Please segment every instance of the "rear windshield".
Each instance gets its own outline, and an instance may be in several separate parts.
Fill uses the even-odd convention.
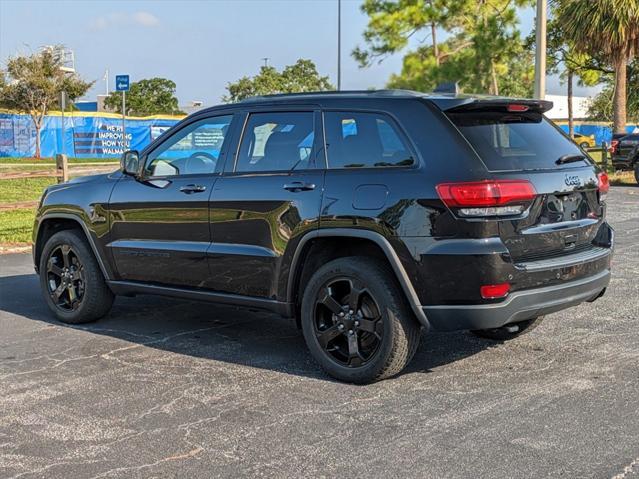
[[[530,112],[513,114],[505,112],[480,111],[482,112],[468,112],[448,113],[449,117],[477,152],[490,171],[498,171],[572,168],[591,164],[588,160],[559,164],[555,162],[564,155],[583,155],[582,151],[539,113]]]

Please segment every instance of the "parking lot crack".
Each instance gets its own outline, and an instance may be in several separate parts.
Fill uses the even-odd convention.
[[[176,461],[193,458],[205,449],[199,446],[184,453],[168,456],[151,463],[144,464],[137,466],[114,468],[94,476],[93,479],[96,479],[109,476],[113,474],[128,471],[140,471],[149,468],[154,467],[167,462]]]
[[[639,457],[638,457],[632,461],[629,465],[624,468],[622,472],[612,477],[614,478],[611,479],[623,479],[627,477],[629,477],[630,474],[639,473]]]

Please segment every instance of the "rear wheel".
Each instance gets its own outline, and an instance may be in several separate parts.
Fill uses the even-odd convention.
[[[96,320],[108,313],[115,297],[106,284],[105,280],[94,256],[87,244],[82,234],[74,230],[65,230],[55,234],[46,242],[41,255],[39,268],[41,287],[45,301],[50,309],[60,321],[72,324],[80,324]]]
[[[639,184],[639,161],[637,161],[634,166],[634,174],[636,182]]]
[[[514,323],[497,328],[470,331],[475,335],[482,338],[500,341],[504,341],[516,338],[533,330],[540,324],[543,319],[543,315],[539,317]]]
[[[412,358],[419,343],[420,327],[392,275],[384,263],[365,257],[349,257],[334,260],[321,267],[311,278],[304,292],[302,304],[301,321],[304,336],[310,352],[328,374],[339,380],[354,383],[368,383],[390,377],[400,372]]]

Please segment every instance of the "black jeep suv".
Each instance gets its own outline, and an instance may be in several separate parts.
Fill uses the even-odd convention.
[[[108,313],[115,295],[154,294],[267,309],[298,320],[312,355],[330,375],[345,381],[363,383],[389,377],[401,371],[416,351],[421,328],[443,331],[471,330],[480,336],[504,340],[531,329],[543,315],[599,298],[609,283],[613,232],[604,219],[608,181],[587,155],[542,115],[552,104],[544,101],[390,91],[285,95],[259,98],[203,110],[185,119],[140,151],[125,152],[120,172],[81,178],[45,190],[34,225],[34,259],[47,305],[62,322],[77,323],[95,320]]]
[[[623,135],[615,134],[611,143],[612,157],[612,164],[615,169],[620,170],[627,170],[634,171],[634,175],[638,184],[639,182],[639,133],[631,133],[633,134]]]

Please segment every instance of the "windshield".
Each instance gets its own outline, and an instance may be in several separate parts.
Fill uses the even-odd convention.
[[[566,137],[541,114],[532,112],[514,114],[505,112],[485,111],[449,113],[448,116],[479,155],[490,171],[500,171],[550,169],[568,168],[591,163],[589,159],[571,162],[567,164],[558,164],[556,160],[567,155],[580,155],[584,154],[573,142]]]

